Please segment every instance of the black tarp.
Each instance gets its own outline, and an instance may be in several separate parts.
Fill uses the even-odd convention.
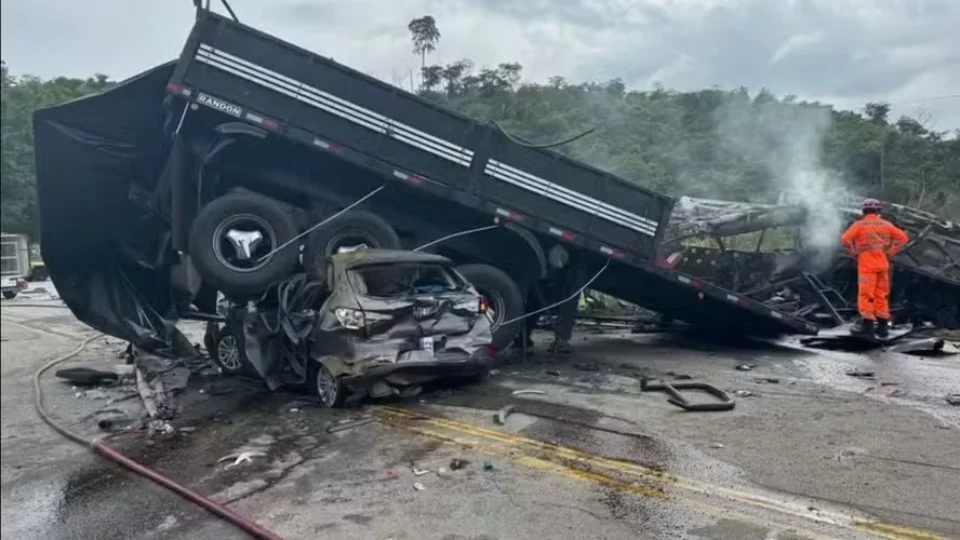
[[[166,341],[162,319],[171,313],[170,274],[164,265],[154,268],[137,260],[158,260],[158,255],[141,246],[157,246],[167,227],[131,199],[131,186],[136,184],[149,194],[157,185],[170,147],[169,136],[164,134],[166,85],[176,64],[172,61],[135,76],[103,93],[34,112],[35,155],[42,256],[61,298],[79,320],[100,331],[148,348]]]

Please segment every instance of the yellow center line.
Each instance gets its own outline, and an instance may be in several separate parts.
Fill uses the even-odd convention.
[[[664,486],[672,485],[700,494],[711,496],[721,496],[729,500],[758,508],[792,516],[819,523],[867,533],[891,540],[948,540],[927,531],[872,522],[833,512],[810,513],[804,505],[774,499],[678,476],[661,470],[629,462],[592,455],[581,451],[445,418],[425,415],[393,407],[381,406],[376,408],[379,417],[392,425],[451,443],[479,448],[485,453],[512,460],[536,469],[547,470],[567,476],[611,486],[636,495],[661,499],[668,498]],[[424,424],[471,436],[483,441],[494,442],[519,450],[537,451],[540,456],[518,455],[502,449],[446,435],[424,428]],[[639,485],[635,482],[627,482],[594,469],[600,469],[644,481],[648,486]],[[718,510],[730,512],[726,509],[685,499],[683,502],[710,509],[713,514]],[[582,470],[587,467],[593,470]]]

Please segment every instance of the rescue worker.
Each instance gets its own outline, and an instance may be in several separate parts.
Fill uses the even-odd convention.
[[[841,241],[850,255],[856,259],[858,278],[858,299],[857,306],[860,318],[852,331],[857,334],[886,338],[889,334],[889,324],[891,316],[889,309],[890,277],[890,258],[896,255],[908,241],[907,235],[900,229],[881,217],[881,201],[874,199],[865,199],[862,204],[862,218],[853,223],[841,237]]]

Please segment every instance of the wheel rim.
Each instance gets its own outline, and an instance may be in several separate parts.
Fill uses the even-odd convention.
[[[491,331],[495,331],[500,328],[505,319],[506,313],[505,301],[501,295],[497,293],[490,293],[483,291],[479,291],[488,303],[487,316],[491,324]]]
[[[316,383],[318,395],[324,405],[331,408],[336,402],[339,391],[337,381],[327,368],[321,364],[318,370]]]
[[[217,356],[220,363],[223,368],[232,372],[239,371],[242,366],[241,356],[237,340],[232,334],[224,337],[218,342],[217,349]]]
[[[257,271],[268,264],[273,255],[267,257],[278,245],[276,233],[271,225],[261,217],[251,214],[238,214],[223,220],[214,232],[212,240],[214,254],[220,264],[232,271],[244,273]]]

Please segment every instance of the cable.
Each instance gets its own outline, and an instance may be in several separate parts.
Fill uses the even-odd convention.
[[[69,440],[89,448],[109,460],[175,493],[236,526],[256,538],[267,540],[284,540],[278,535],[262,527],[252,520],[233,511],[155,471],[132,460],[110,447],[102,440],[86,439],[56,422],[45,409],[40,380],[43,374],[55,366],[72,358],[83,351],[90,342],[105,336],[101,335],[87,337],[73,350],[47,363],[36,372],[33,379],[34,405],[37,413],[46,424]]]
[[[539,145],[525,142],[507,132],[500,124],[495,121],[491,121],[501,133],[514,143],[524,147],[535,149],[547,149],[556,147],[570,143],[594,132],[597,129],[594,127],[589,129],[579,134],[557,142]]]
[[[453,238],[500,227],[500,224],[494,224],[451,234],[440,238],[422,245],[412,250],[415,251],[419,251],[425,248],[442,242]]]
[[[502,327],[554,308],[572,300],[576,298],[594,282],[606,269],[609,266],[611,259],[608,258],[602,268],[576,292],[568,298],[526,314],[507,321],[502,322],[500,325]]]
[[[348,206],[331,216],[318,223],[312,227],[279,246],[260,258],[257,262],[260,262],[270,257],[275,253],[293,243],[299,239],[331,221],[362,203],[385,188],[388,184],[383,184]]]

